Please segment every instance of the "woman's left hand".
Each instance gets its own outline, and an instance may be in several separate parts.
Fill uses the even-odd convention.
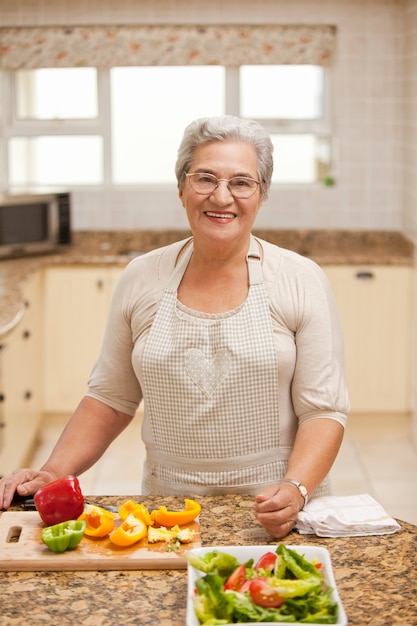
[[[303,499],[297,488],[290,483],[283,483],[278,485],[272,485],[264,488],[262,492],[255,497],[254,512],[257,519],[271,537],[279,539],[286,536],[291,530],[297,521],[298,513],[304,504]]]

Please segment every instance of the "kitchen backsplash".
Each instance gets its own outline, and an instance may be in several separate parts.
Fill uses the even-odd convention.
[[[332,188],[288,186],[273,190],[258,219],[258,228],[292,228],[390,230],[402,230],[417,239],[417,179],[414,174],[417,168],[416,132],[417,102],[412,90],[417,78],[417,3],[413,0],[352,0],[333,2],[326,0],[258,0],[215,0],[211,3],[185,0],[146,1],[128,0],[62,0],[58,3],[54,0],[3,0],[0,4],[0,27],[120,24],[250,24],[329,25],[337,29],[336,52],[328,87],[331,94],[335,162],[334,175],[336,184]],[[182,228],[186,226],[182,210],[175,202],[175,188],[166,190],[140,189],[77,191],[74,195],[74,228],[81,230]],[[278,169],[282,157],[277,153],[275,160]]]

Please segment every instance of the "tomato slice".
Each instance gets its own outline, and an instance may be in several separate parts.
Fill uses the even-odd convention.
[[[259,606],[266,608],[278,608],[283,604],[285,600],[269,583],[268,578],[262,577],[253,578],[249,588],[249,592],[254,602]]]
[[[245,564],[241,564],[243,565],[238,566],[230,576],[224,585],[224,590],[230,590],[239,591],[246,580],[246,569]]]
[[[247,579],[242,585],[239,590],[239,592],[243,594],[247,591],[249,591],[249,589],[253,579]]]
[[[267,552],[259,558],[257,562],[254,567],[255,571],[259,571],[260,568],[266,571],[273,571],[274,569],[277,558],[276,554],[271,552]]]

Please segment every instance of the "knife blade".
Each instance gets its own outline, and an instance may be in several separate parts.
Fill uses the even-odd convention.
[[[18,505],[23,506],[24,511],[25,510],[36,510],[36,508],[34,502],[33,496],[21,496],[15,492],[15,493],[11,502],[10,506],[14,506]]]
[[[35,511],[36,509],[33,496],[27,497],[20,496],[16,493],[12,501],[11,506],[18,505],[23,506],[24,511]],[[94,503],[85,501],[85,504],[90,504],[95,506],[99,506],[101,508],[113,513],[117,513],[120,507],[121,506],[117,506],[98,504]]]

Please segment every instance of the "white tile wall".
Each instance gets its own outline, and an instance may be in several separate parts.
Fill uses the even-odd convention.
[[[141,0],[1,0],[0,5],[0,22],[1,26],[16,25],[110,23],[136,22],[149,23],[243,23],[334,23],[338,30],[338,48],[333,75],[333,108],[337,185],[332,189],[318,187],[307,191],[289,188],[274,191],[261,212],[257,223],[259,227],[284,228],[403,229],[417,236],[417,182],[415,177],[417,154],[417,80],[417,8],[415,0],[265,0],[226,0],[209,2],[198,0]],[[98,193],[76,194],[75,203],[74,227],[78,229],[104,229],[184,227],[184,219],[173,189],[168,193],[120,191],[116,194]]]
[[[413,0],[406,0],[406,9],[404,21],[404,66],[405,70],[404,91],[404,134],[405,138],[404,147],[404,222],[405,228],[416,236],[417,232],[417,180],[415,174],[417,167],[417,2]]]

